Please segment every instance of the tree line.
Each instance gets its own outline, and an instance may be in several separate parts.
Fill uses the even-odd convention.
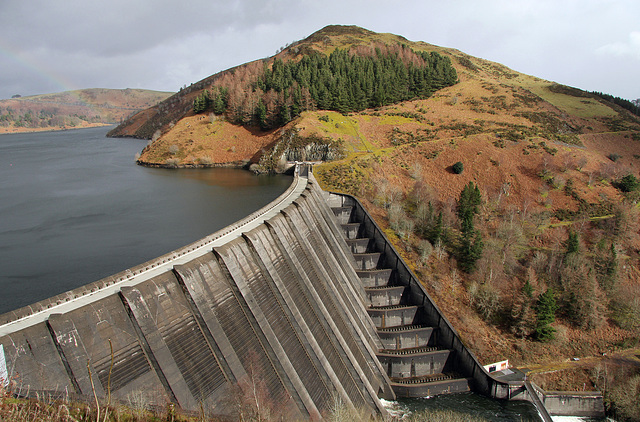
[[[618,97],[608,94],[594,91],[590,93],[611,102],[629,111],[636,116],[640,116],[640,105],[634,102]]]
[[[215,87],[200,94],[194,101],[194,113],[212,111],[217,114],[226,114],[233,122],[256,124],[265,130],[286,124],[306,110],[319,109],[337,111],[341,113],[356,112],[369,108],[383,106],[403,101],[428,98],[436,91],[457,82],[457,74],[449,58],[434,52],[417,52],[404,45],[374,47],[357,47],[349,50],[337,49],[327,56],[320,53],[303,56],[299,61],[284,61],[277,58],[264,64],[261,71],[249,86]],[[243,90],[244,100],[237,99],[239,89]],[[243,104],[240,114],[234,104]]]

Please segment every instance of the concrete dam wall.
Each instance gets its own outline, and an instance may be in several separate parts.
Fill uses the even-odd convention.
[[[375,353],[383,347],[367,311],[367,299],[342,232],[316,183],[307,178],[307,168],[301,166],[291,187],[281,197],[263,209],[228,228],[177,251],[79,289],[0,316],[0,338],[13,391],[30,397],[40,392],[104,397],[110,394],[120,401],[142,396],[145,403],[163,405],[171,401],[185,409],[220,414],[229,413],[244,384],[261,390],[285,413],[305,418],[319,418],[336,399],[372,413],[384,413],[378,397],[395,398],[390,381]]]

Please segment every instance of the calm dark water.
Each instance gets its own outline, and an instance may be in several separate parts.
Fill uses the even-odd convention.
[[[136,265],[190,243],[232,223],[260,208],[282,193],[291,184],[291,178],[284,176],[256,176],[246,171],[233,169],[181,170],[151,169],[135,165],[134,157],[147,143],[142,140],[105,138],[108,127],[70,131],[29,134],[0,135],[0,314],[92,282]]]

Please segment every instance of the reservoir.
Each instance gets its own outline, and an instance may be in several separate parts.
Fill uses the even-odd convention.
[[[175,170],[148,168],[135,165],[135,154],[143,149],[147,140],[106,138],[109,127],[67,131],[0,135],[0,271],[0,314],[87,284],[139,264],[197,240],[242,218],[270,202],[287,189],[292,179],[287,176],[257,176],[247,171],[235,169]]]

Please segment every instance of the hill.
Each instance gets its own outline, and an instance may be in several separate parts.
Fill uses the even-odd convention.
[[[119,123],[131,115],[154,105],[168,97],[171,93],[137,89],[86,89],[58,93],[38,95],[0,100],[0,133],[22,132],[65,129]]]
[[[640,377],[640,361],[631,359],[624,364],[603,362],[602,355],[637,347],[640,341],[640,247],[638,203],[640,152],[640,120],[628,103],[603,94],[587,92],[517,72],[501,65],[454,50],[354,27],[330,26],[288,46],[274,57],[252,62],[206,78],[151,108],[136,115],[112,132],[113,136],[135,136],[153,139],[140,156],[140,164],[168,166],[252,165],[258,171],[279,170],[287,160],[323,160],[313,171],[325,189],[353,194],[361,200],[408,262],[472,350],[486,363],[509,358],[512,363],[544,372],[560,368],[547,363],[588,356],[599,357],[559,388],[604,388],[621,415],[640,412],[633,404],[625,408],[623,395]],[[348,70],[331,73],[347,60],[366,69],[349,80],[354,84],[325,84],[326,94],[314,82],[313,70],[304,78],[310,61],[329,80],[338,81]],[[377,70],[372,80],[383,80],[387,64],[400,79],[367,90],[367,66]],[[415,73],[427,66],[432,53],[444,71]],[[434,75],[453,75],[448,66],[455,70],[455,80],[430,78]]]

